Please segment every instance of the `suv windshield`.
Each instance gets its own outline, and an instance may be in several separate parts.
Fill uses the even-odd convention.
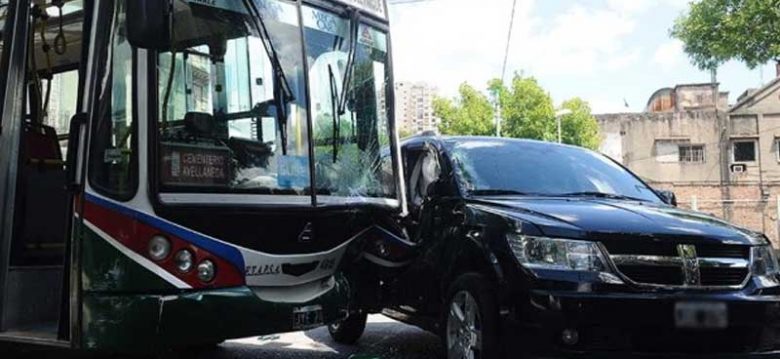
[[[603,155],[579,148],[532,141],[486,139],[450,140],[446,142],[458,181],[464,191],[474,195],[513,195],[572,196],[595,196],[613,198],[629,198],[660,203],[658,196],[649,188],[630,173]]]

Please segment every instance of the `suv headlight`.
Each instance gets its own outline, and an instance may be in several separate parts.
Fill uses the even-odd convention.
[[[751,248],[751,270],[753,275],[758,276],[770,276],[780,274],[780,267],[778,263],[776,254],[773,248],[769,244],[764,246],[754,247]]]
[[[529,236],[511,233],[507,235],[508,242],[515,256],[521,265],[529,269],[537,276],[549,277],[549,273],[542,275],[541,271],[549,271],[558,272],[562,274],[566,272],[578,272],[589,276],[579,276],[577,282],[589,277],[597,281],[614,284],[625,284],[622,280],[612,271],[602,251],[596,242]],[[563,278],[556,275],[554,277]]]
[[[526,236],[513,234],[508,236],[510,246],[520,263],[526,267],[532,269],[564,270],[594,272],[605,272],[610,271],[607,263],[596,242]]]

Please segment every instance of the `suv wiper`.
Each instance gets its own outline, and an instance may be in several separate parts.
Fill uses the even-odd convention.
[[[273,74],[275,80],[274,93],[274,98],[277,102],[276,120],[281,134],[282,149],[283,155],[287,155],[287,104],[295,100],[295,98],[280,62],[278,54],[274,46],[264,21],[254,1],[255,0],[244,0],[245,6],[249,9],[252,14],[250,17],[255,26],[260,33],[262,42],[266,52],[269,56],[271,61]]]
[[[543,194],[518,191],[513,190],[499,189],[480,189],[478,190],[473,190],[469,191],[470,195],[484,196],[497,195],[508,195],[529,196],[542,196]]]
[[[640,201],[647,201],[647,200],[639,198],[617,194],[609,193],[594,191],[585,191],[581,192],[576,192],[561,194],[560,197],[591,197],[613,199],[625,200]]]

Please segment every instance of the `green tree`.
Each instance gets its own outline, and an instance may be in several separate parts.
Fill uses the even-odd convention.
[[[689,13],[679,17],[670,32],[671,36],[683,41],[685,50],[694,65],[704,70],[712,70],[728,60],[735,59],[743,62],[751,69],[773,60],[780,63],[780,0],[701,0],[692,3]]]
[[[482,93],[466,83],[459,87],[459,97],[454,100],[442,98],[436,98],[433,103],[434,111],[435,116],[441,119],[439,129],[442,134],[449,135],[467,135],[488,136],[495,133],[494,114],[493,106],[488,98]]]
[[[597,120],[591,113],[591,108],[587,102],[579,98],[574,98],[563,102],[562,108],[570,110],[572,113],[561,117],[562,139],[564,143],[576,145],[594,150],[598,149],[600,142],[599,126]]]
[[[511,88],[507,88],[499,79],[489,81],[489,90],[493,93],[498,95],[501,107],[502,125],[501,132],[503,136],[518,138],[527,138],[541,140],[552,141],[557,139],[557,128],[555,122],[555,109],[551,97],[538,83],[534,78],[515,74],[511,84]]]

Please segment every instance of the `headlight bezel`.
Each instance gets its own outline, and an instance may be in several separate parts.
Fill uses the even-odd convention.
[[[599,242],[593,241],[526,235],[518,233],[508,233],[506,237],[511,251],[520,266],[529,270],[537,276],[544,272],[559,273],[573,273],[585,275],[598,279],[598,281],[615,284],[624,284],[623,280],[619,277]],[[562,252],[552,253],[544,251],[553,248]],[[558,258],[549,258],[550,253]],[[534,251],[541,251],[544,253],[534,253]]]
[[[780,264],[778,261],[777,254],[772,246],[772,245],[767,244],[765,245],[751,247],[750,256],[750,274],[757,277],[771,277],[780,275]]]

